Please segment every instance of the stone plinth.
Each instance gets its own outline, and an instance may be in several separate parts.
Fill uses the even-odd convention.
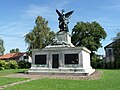
[[[70,73],[83,74],[88,75],[94,72],[96,70],[92,69],[92,68],[90,64],[90,56],[91,50],[90,52],[87,48],[83,47],[59,47],[55,46],[53,47],[49,47],[42,49],[37,49],[32,51],[32,56],[33,60],[32,65],[28,72],[29,73]]]
[[[75,47],[71,42],[71,36],[68,32],[62,31],[60,32],[58,32],[55,37],[54,42],[50,45],[46,46],[46,48],[55,47]]]

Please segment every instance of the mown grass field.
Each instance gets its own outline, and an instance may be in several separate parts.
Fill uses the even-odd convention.
[[[26,78],[16,78],[4,77],[0,77],[0,86],[8,84],[15,82],[21,81],[22,80],[26,80]],[[25,71],[27,69],[12,69],[10,70],[6,70],[0,71],[0,76],[4,76],[10,74],[19,73]]]
[[[5,70],[0,70],[0,76],[4,76],[5,75],[17,73],[21,73],[27,70],[28,69],[7,69]]]
[[[26,78],[14,78],[4,77],[0,77],[0,86],[8,84],[15,82],[22,81],[22,80],[26,80]]]
[[[98,80],[70,80],[54,79],[48,79],[48,78],[36,80],[29,82],[13,86],[14,87],[9,87],[2,90],[120,90],[120,70],[100,70],[103,71],[102,78]]]

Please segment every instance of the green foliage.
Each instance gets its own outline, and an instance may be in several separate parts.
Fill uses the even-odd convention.
[[[17,62],[12,60],[8,62],[4,61],[5,60],[0,60],[0,68],[1,70],[8,69],[17,69],[18,67],[18,66]]]
[[[11,60],[7,62],[3,60],[0,60],[0,70],[8,69],[12,69],[25,68],[30,68],[31,67],[31,63],[25,61],[21,61],[17,62],[13,60]]]
[[[9,65],[10,69],[15,69],[19,68],[19,67],[16,61],[12,60],[10,62],[9,60]]]
[[[4,67],[0,67],[0,70],[4,70],[5,68]]]
[[[4,60],[0,60],[0,70],[4,70],[5,68],[5,61]]]
[[[19,68],[30,68],[31,67],[31,63],[30,63],[26,61],[19,61],[18,64]]]
[[[102,47],[102,44],[100,42],[101,40],[106,38],[107,35],[105,31],[104,32],[104,27],[103,29],[101,25],[100,27],[100,24],[94,21],[94,22],[89,23],[91,22],[77,22],[77,23],[72,30],[72,43],[76,46],[85,46],[86,47],[93,52],[93,51],[97,51],[98,49],[98,48]]]
[[[102,68],[102,64],[101,66],[102,62],[101,64],[102,60],[100,57],[102,56],[95,54],[90,58],[92,59],[91,63],[93,68]]]
[[[3,68],[7,69],[10,69],[10,63],[9,62],[5,62],[5,67]]]
[[[2,54],[3,55],[5,50],[4,45],[4,43],[2,39],[0,37],[0,56]]]
[[[16,49],[12,49],[11,48],[10,53],[19,53],[21,51],[17,48]]]
[[[45,20],[45,18],[43,18],[40,16],[38,16],[35,22],[36,26],[34,26],[33,30],[27,34],[25,36],[25,41],[28,45],[28,51],[31,51],[31,49],[39,49],[43,48],[52,42],[52,38],[53,39],[55,34],[53,33],[55,32],[50,31],[50,28],[48,26],[48,21]]]

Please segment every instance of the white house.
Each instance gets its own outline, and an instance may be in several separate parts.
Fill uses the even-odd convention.
[[[23,60],[27,61],[31,63],[32,62],[32,58],[28,55],[27,56],[26,52],[21,52],[23,53],[10,53],[0,56],[1,61],[2,60],[7,60],[5,61],[10,60],[14,60],[18,62],[19,61]]]

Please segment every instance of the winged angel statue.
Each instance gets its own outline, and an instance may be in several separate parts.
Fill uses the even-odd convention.
[[[70,17],[70,15],[75,11],[71,11],[64,14],[65,10],[63,8],[61,14],[56,8],[56,11],[59,17],[58,19],[59,21],[59,25],[60,31],[67,31],[68,33],[68,25]]]

